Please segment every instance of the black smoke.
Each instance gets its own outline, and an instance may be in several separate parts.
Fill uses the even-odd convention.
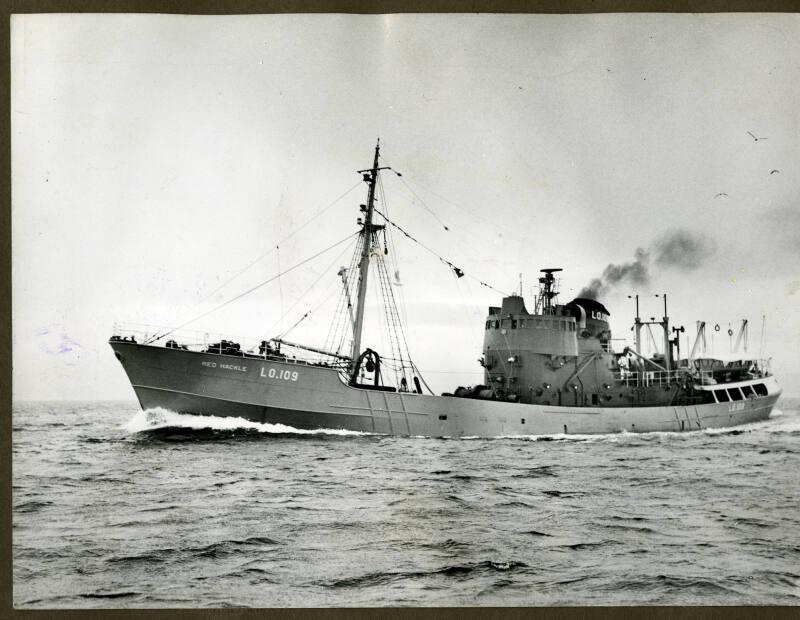
[[[676,229],[667,233],[655,241],[653,245],[653,253],[655,257],[655,264],[660,267],[669,267],[684,271],[692,271],[698,268],[716,252],[717,246],[713,240],[704,235],[681,229]]]
[[[579,297],[597,299],[620,285],[645,286],[650,283],[650,260],[659,268],[670,268],[685,272],[693,271],[699,267],[717,251],[717,244],[705,235],[682,229],[672,229],[660,236],[648,249],[637,248],[634,255],[634,260],[627,263],[607,265],[599,278],[595,278],[579,292]]]

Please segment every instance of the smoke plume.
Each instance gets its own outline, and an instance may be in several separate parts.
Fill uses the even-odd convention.
[[[715,242],[705,235],[682,229],[673,229],[663,234],[647,249],[637,248],[632,262],[607,265],[599,278],[592,279],[590,283],[580,291],[579,297],[596,299],[622,284],[644,286],[650,283],[649,263],[652,259],[656,266],[662,268],[671,268],[685,272],[693,271],[699,267],[716,252],[717,246]]]
[[[717,245],[713,240],[704,235],[681,229],[677,229],[669,232],[657,239],[653,246],[656,265],[662,267],[671,267],[683,271],[693,271],[699,267],[717,251]]]

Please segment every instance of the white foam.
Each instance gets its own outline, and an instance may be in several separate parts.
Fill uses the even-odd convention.
[[[164,408],[157,407],[137,412],[128,422],[123,425],[124,429],[130,433],[136,433],[150,431],[165,428],[181,428],[199,430],[203,429],[222,430],[254,430],[261,433],[278,434],[297,434],[310,435],[317,434],[351,436],[365,436],[373,434],[371,433],[339,429],[324,429],[304,430],[281,424],[265,424],[254,422],[238,417],[227,417],[205,416],[178,413]]]
[[[166,409],[159,407],[138,412],[122,427],[129,433],[145,432],[163,428],[173,428],[225,430],[243,429],[272,434],[291,434],[312,435],[317,434],[347,436],[368,436],[374,433],[337,429],[316,429],[312,430],[298,429],[284,424],[265,424],[254,422],[237,417],[222,417],[182,414]],[[625,430],[615,433],[593,434],[558,434],[500,435],[489,439],[507,439],[527,441],[538,441],[547,440],[585,442],[617,442],[640,437],[666,437],[692,435],[699,432],[708,435],[723,435],[736,431],[751,432],[758,431],[782,433],[800,431],[800,413],[793,411],[783,411],[775,409],[767,420],[738,426],[688,431],[658,431],[635,433]],[[464,436],[463,440],[488,439],[478,436]]]

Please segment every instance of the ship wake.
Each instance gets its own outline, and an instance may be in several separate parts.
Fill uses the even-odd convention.
[[[156,434],[161,436],[214,437],[221,437],[243,435],[323,435],[346,436],[367,436],[371,433],[339,429],[316,429],[312,430],[300,429],[281,424],[258,423],[237,417],[220,417],[177,413],[168,409],[158,407],[137,412],[122,428],[132,434]]]

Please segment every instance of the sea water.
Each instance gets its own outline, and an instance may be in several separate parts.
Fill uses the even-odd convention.
[[[767,421],[731,429],[693,432],[451,440],[391,437],[344,431],[305,431],[241,420],[179,415],[165,410],[140,411],[134,402],[27,402],[15,404],[13,415],[13,601],[17,608],[436,606],[799,604],[800,596],[800,401],[784,398]]]

